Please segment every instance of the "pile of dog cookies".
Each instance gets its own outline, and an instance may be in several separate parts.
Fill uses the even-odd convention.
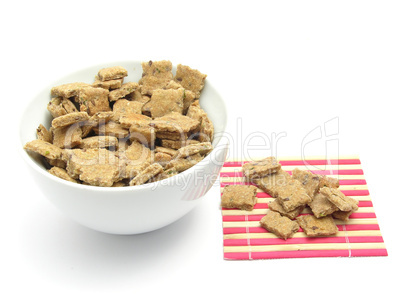
[[[262,227],[285,240],[292,237],[301,227],[308,237],[335,235],[338,230],[333,218],[346,221],[352,213],[358,210],[358,201],[343,194],[339,189],[339,181],[334,178],[312,174],[311,172],[294,169],[291,175],[282,169],[280,164],[275,157],[269,157],[261,160],[247,163],[242,166],[243,176],[256,185],[229,185],[224,188],[221,203],[222,208],[237,208],[242,210],[251,211],[258,200],[256,196],[257,187],[275,198],[268,206],[268,213],[259,221]],[[300,215],[306,207],[310,208],[312,215]]]
[[[168,61],[142,62],[143,73],[138,82],[123,82],[128,74],[127,70],[120,66],[109,67],[99,70],[92,84],[78,82],[59,85],[51,89],[52,98],[47,107],[53,119],[49,129],[40,124],[37,130],[37,139],[27,143],[24,147],[28,152],[39,154],[42,158],[50,173],[65,180],[88,185],[110,187],[130,186],[153,182],[167,178],[186,170],[202,160],[212,149],[214,130],[213,124],[199,104],[199,99],[205,83],[206,75],[187,66],[179,64],[175,76],[172,71],[172,63]]]

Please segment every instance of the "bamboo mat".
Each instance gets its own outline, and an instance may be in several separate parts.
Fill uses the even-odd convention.
[[[229,260],[242,260],[288,258],[331,257],[387,256],[387,252],[376,217],[360,161],[357,157],[330,159],[315,158],[302,161],[292,158],[279,160],[283,170],[290,172],[295,168],[303,170],[308,170],[315,174],[327,175],[339,179],[341,191],[347,196],[351,196],[359,201],[359,208],[357,212],[353,213],[348,221],[335,220],[339,231],[334,236],[322,237],[307,237],[301,228],[292,238],[286,240],[280,239],[260,226],[259,222],[262,217],[266,215],[269,202],[275,199],[258,188],[257,193],[258,201],[252,211],[246,211],[222,208],[224,259]],[[227,161],[220,172],[220,179],[221,191],[225,185],[235,184],[253,184],[244,180],[241,170],[243,162],[237,161]],[[307,208],[302,214],[312,212]]]

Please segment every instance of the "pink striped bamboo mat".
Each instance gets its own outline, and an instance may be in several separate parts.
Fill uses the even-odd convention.
[[[231,260],[242,260],[288,258],[331,257],[387,256],[387,251],[381,234],[359,158],[345,158],[343,159],[311,159],[302,161],[294,159],[280,160],[282,169],[290,173],[295,168],[308,170],[316,174],[328,175],[339,179],[341,191],[347,196],[351,196],[359,201],[359,210],[351,215],[349,221],[335,220],[339,230],[335,236],[308,238],[301,229],[291,238],[285,241],[259,226],[260,219],[267,213],[268,204],[273,198],[258,188],[257,192],[258,202],[252,211],[222,208],[224,259]],[[244,180],[241,170],[243,162],[237,161],[229,161],[224,164],[220,174],[221,190],[225,185],[236,184],[252,184]],[[307,208],[301,215],[312,212]]]

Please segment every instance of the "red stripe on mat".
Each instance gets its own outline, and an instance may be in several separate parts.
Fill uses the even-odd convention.
[[[344,230],[348,231],[369,230],[380,230],[378,224],[358,224],[354,225],[338,225],[338,230],[340,231],[344,231]],[[223,234],[232,234],[245,233],[247,232],[247,228],[245,227],[235,227],[231,228],[223,228]],[[264,228],[260,227],[248,227],[248,233],[265,233],[267,232]]]
[[[266,259],[289,258],[298,258],[321,257],[347,257],[380,256],[387,256],[388,254],[386,249],[352,249],[349,256],[349,250],[319,250],[297,251],[290,251],[268,252],[237,253],[224,253],[224,258],[228,260],[233,260]]]
[[[303,244],[307,244],[330,243],[346,243],[345,237],[325,237],[309,238],[304,237],[302,238],[292,238],[285,240],[278,238],[262,238],[240,239],[224,239],[224,246],[246,246],[250,245],[254,246],[263,245],[272,245]],[[351,243],[365,243],[384,242],[382,236],[350,236],[347,240]]]

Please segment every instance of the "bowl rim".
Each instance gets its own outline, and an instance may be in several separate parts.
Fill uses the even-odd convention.
[[[113,187],[106,187],[87,185],[71,182],[60,178],[48,172],[37,164],[23,147],[26,142],[22,142],[21,138],[23,119],[29,107],[47,88],[44,88],[39,90],[33,98],[25,104],[23,110],[20,111],[18,127],[18,150],[21,156],[28,165],[34,170],[50,180],[58,182],[61,185],[65,185],[74,189],[85,190],[92,190],[100,192],[126,192],[144,190],[152,190],[163,182],[164,182],[163,187],[167,186],[170,187],[174,181],[181,177],[183,178],[201,168],[208,160],[222,148],[226,148],[230,144],[220,138],[213,150],[202,160],[190,168],[171,177],[156,182],[135,186]],[[62,78],[70,76],[83,70],[94,68],[101,66],[115,66],[120,65],[124,62],[137,63],[141,63],[141,61],[135,60],[128,60],[124,61],[119,61],[107,62],[103,64],[98,64],[85,67],[78,70],[72,71],[57,80],[52,82],[46,87],[58,85]],[[219,92],[210,81],[206,79],[206,84],[211,87],[222,101],[222,103],[226,117],[222,128],[222,132],[226,131],[228,117],[228,113],[226,103],[224,99]],[[178,66],[173,64],[173,69]]]

